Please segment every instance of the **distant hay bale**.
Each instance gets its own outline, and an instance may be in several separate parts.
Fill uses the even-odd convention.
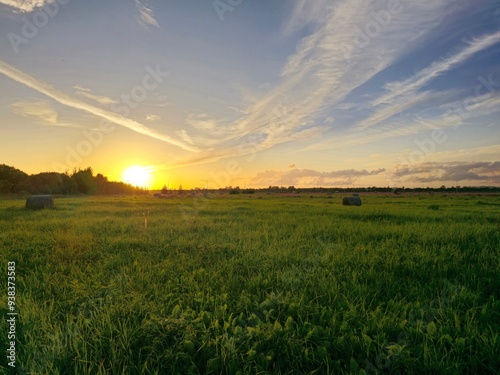
[[[34,195],[32,196],[27,197],[26,204],[26,208],[33,209],[37,209],[52,208],[54,205],[53,195]]]
[[[361,206],[361,200],[359,197],[353,196],[349,196],[351,197],[344,197],[342,201],[342,205],[349,206]]]

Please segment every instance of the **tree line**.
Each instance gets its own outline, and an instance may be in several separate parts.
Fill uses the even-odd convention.
[[[99,173],[94,176],[92,168],[81,169],[75,170],[71,173],[44,172],[30,175],[16,168],[4,164],[0,164],[0,194],[20,194],[24,193],[35,194],[54,194],[59,195],[82,194],[88,195],[93,194],[107,195],[147,193],[147,190],[140,188],[121,182],[109,181],[107,177]]]

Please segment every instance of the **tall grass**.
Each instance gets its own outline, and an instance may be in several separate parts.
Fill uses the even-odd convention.
[[[14,260],[17,266],[18,340],[18,372],[38,374],[296,374],[369,374],[382,373],[447,374],[494,373],[500,368],[499,237],[499,197],[428,196],[400,197],[363,197],[362,207],[344,207],[337,198],[230,197],[161,199],[141,198],[67,198],[57,200],[54,210],[34,212],[23,209],[23,201],[0,201],[0,240],[2,265]],[[7,370],[6,358],[0,356],[0,369]],[[0,332],[7,332],[6,320],[1,319]],[[148,226],[144,226],[144,215],[148,215]]]

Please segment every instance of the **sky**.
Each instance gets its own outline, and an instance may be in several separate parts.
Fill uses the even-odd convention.
[[[149,174],[149,187],[218,188],[233,186],[260,188],[275,185],[302,187],[382,187],[500,186],[500,2],[496,0],[373,0],[180,0],[0,0],[0,164],[8,164],[31,174],[47,171],[61,172],[90,167],[114,180],[123,180],[123,172],[132,166]]]

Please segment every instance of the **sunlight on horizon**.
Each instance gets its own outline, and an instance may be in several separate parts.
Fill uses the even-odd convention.
[[[122,174],[122,180],[127,183],[137,187],[145,188],[149,189],[151,182],[151,168],[137,165],[127,167]]]

